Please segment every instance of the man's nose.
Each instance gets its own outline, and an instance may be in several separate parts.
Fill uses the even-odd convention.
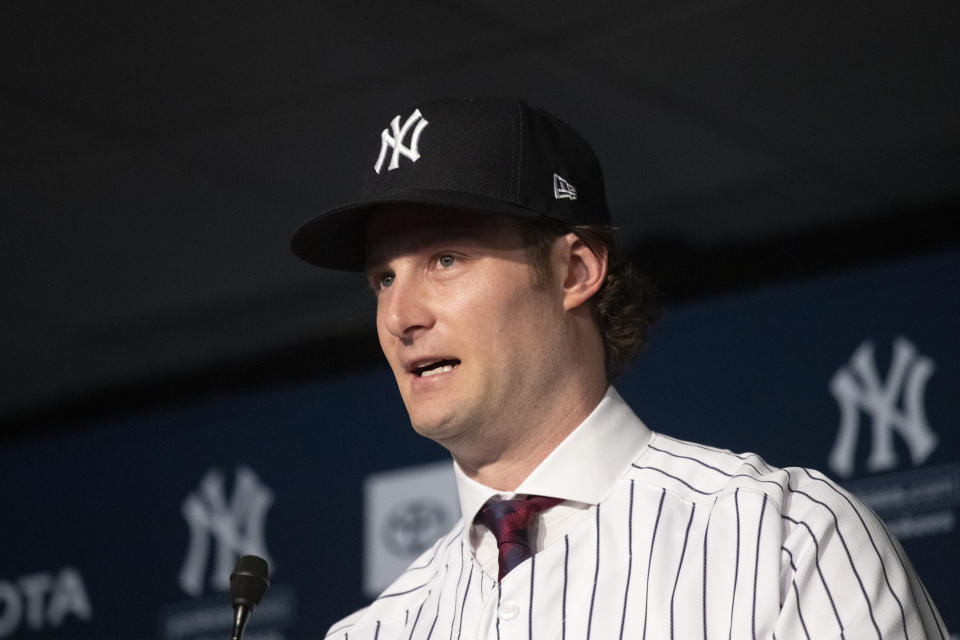
[[[398,338],[412,338],[420,330],[427,329],[432,326],[434,319],[426,292],[422,286],[413,279],[397,277],[387,293],[381,311],[384,316],[385,326],[390,333]]]

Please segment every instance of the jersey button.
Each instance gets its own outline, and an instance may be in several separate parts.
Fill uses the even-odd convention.
[[[516,618],[519,614],[520,610],[519,606],[515,601],[509,600],[505,600],[499,605],[498,614],[501,620],[510,620]]]

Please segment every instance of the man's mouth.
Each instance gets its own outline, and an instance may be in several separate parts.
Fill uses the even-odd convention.
[[[459,359],[438,359],[440,360],[431,361],[420,364],[412,368],[412,372],[419,377],[427,377],[441,373],[452,371],[454,367],[460,364]]]

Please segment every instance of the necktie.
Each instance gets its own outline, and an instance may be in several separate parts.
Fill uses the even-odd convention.
[[[484,504],[477,516],[477,520],[487,527],[495,536],[498,547],[499,579],[503,578],[508,572],[533,555],[533,542],[530,538],[531,527],[537,514],[560,503],[563,499],[540,496],[528,496],[530,497],[501,501],[490,501]]]

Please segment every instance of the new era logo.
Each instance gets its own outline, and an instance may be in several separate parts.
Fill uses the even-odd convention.
[[[429,124],[417,108],[407,119],[401,127],[400,118],[398,114],[391,122],[392,135],[388,129],[384,129],[381,134],[381,148],[374,169],[379,174],[386,156],[388,148],[392,148],[391,160],[388,166],[388,171],[399,168],[399,157],[401,153],[415,163],[420,157],[418,149],[419,138],[423,130]],[[412,126],[414,128],[409,146],[404,145],[404,141]]]
[[[563,178],[556,174],[553,174],[553,182],[555,199],[559,199],[566,198],[572,200],[576,200],[577,196],[576,188]]]

